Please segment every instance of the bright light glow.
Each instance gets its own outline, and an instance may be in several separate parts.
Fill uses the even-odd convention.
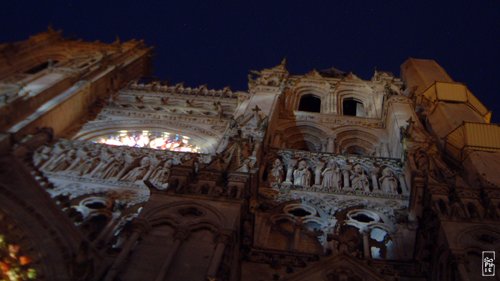
[[[31,262],[31,258],[27,256],[22,254],[22,250],[20,246],[14,243],[8,243],[6,236],[0,233],[0,280],[10,281],[31,280],[35,280],[37,277],[37,273],[35,269],[30,267]]]
[[[123,130],[104,136],[97,137],[91,140],[94,142],[111,145],[137,147],[143,147],[164,150],[187,152],[199,152],[200,148],[190,143],[190,138],[186,136],[164,132],[160,132],[144,130],[140,131],[132,131]]]

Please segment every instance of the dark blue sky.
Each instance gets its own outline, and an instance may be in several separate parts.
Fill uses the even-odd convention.
[[[221,88],[228,85],[237,90],[245,90],[248,70],[265,68],[278,64],[283,57],[287,57],[291,73],[305,73],[314,68],[323,69],[332,66],[345,71],[352,71],[362,78],[369,79],[375,68],[399,74],[399,66],[407,57],[432,58],[438,61],[456,81],[464,82],[493,112],[494,122],[500,122],[500,92],[499,88],[500,68],[500,0],[454,1],[398,1],[394,0],[376,1],[173,1],[169,5],[161,1],[97,1],[93,0],[79,1],[20,1],[3,1],[0,11],[0,42],[22,40],[35,33],[45,30],[49,24],[64,31],[64,35],[85,40],[111,42],[118,36],[123,40],[134,38],[143,39],[149,45],[155,46],[155,76],[173,82],[184,82],[191,87],[206,83],[210,87]]]

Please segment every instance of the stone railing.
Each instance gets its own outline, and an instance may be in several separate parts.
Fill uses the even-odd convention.
[[[269,185],[276,189],[290,189],[321,192],[400,198],[406,198],[410,192],[404,176],[402,164],[399,159],[366,157],[354,155],[337,155],[329,153],[317,153],[293,150],[275,150],[270,154],[275,156],[269,159],[268,178]]]
[[[291,112],[282,111],[280,114],[280,119],[285,119],[299,121],[308,121],[321,123],[331,125],[335,127],[340,126],[345,126],[352,125],[363,126],[373,128],[383,128],[384,124],[382,120],[378,118],[358,117],[349,116],[343,115],[329,114],[319,113],[315,113],[300,111],[295,111]]]

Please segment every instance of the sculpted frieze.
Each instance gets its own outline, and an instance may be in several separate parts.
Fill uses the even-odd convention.
[[[304,151],[286,150],[277,150],[269,157],[268,178],[269,186],[277,190],[285,189],[355,195],[360,196],[402,199],[408,199],[409,189],[404,176],[402,164],[398,159],[335,155],[327,153],[316,153]]]
[[[110,184],[117,186],[144,186],[144,181],[149,181],[149,184],[161,190],[168,188],[168,182],[172,166],[181,164],[198,157],[198,155],[187,153],[118,146],[112,146],[84,141],[72,141],[62,140],[51,147],[45,146],[35,152],[33,158],[33,164],[50,179],[57,177],[63,177],[76,182],[83,181],[91,183]]]
[[[193,87],[186,87],[181,83],[174,85],[169,85],[165,82],[160,82],[156,81],[151,83],[145,84],[140,84],[136,82],[131,83],[126,90],[122,90],[123,93],[130,93],[134,94],[139,91],[142,92],[147,92],[148,95],[165,95],[165,93],[176,95],[183,95],[207,97],[227,98],[232,99],[237,98],[237,95],[228,87],[219,90],[209,89],[203,85],[199,87],[191,88]]]

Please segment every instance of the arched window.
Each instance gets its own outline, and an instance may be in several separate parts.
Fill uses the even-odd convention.
[[[342,103],[343,109],[342,111],[344,116],[345,115],[350,116],[365,117],[366,115],[363,103],[353,98],[345,98]]]
[[[318,97],[314,95],[310,94],[306,94],[301,97],[299,105],[299,111],[314,112],[318,112],[319,114],[321,107],[321,99]]]
[[[349,153],[347,154],[362,155],[366,155],[368,154],[365,148],[362,147],[357,145],[352,145],[347,148],[345,152]]]

